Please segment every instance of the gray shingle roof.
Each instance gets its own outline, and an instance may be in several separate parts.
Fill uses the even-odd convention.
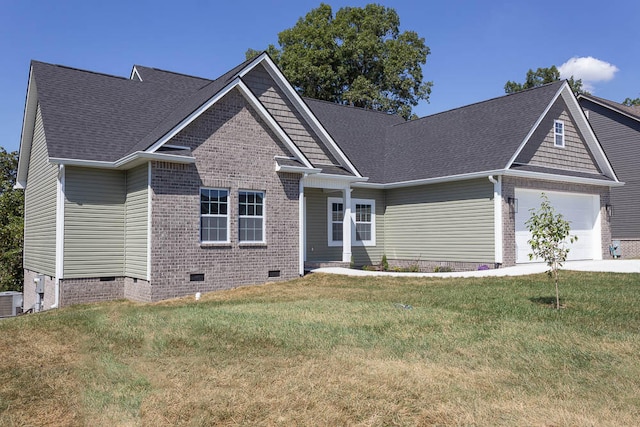
[[[401,117],[309,99],[304,100],[361,173],[375,183],[392,183],[503,169],[563,84],[563,82],[556,82],[533,89],[492,99],[419,119],[405,122]]]
[[[309,98],[304,98],[305,102],[327,131],[345,153],[349,159],[363,176],[369,177],[371,182],[384,182],[386,135],[393,125],[406,122],[399,116],[357,108]]]
[[[606,99],[598,97],[591,95],[580,95],[580,97],[589,100],[597,102],[614,109],[629,115],[640,121],[640,106],[629,106]]]
[[[557,82],[537,88],[493,99],[407,122],[401,117],[307,98],[303,100],[359,171],[375,183],[391,183],[503,169],[563,84]],[[54,157],[106,161],[115,161],[135,152],[147,149],[231,82],[250,61],[243,62],[214,81],[136,65],[141,81],[33,61],[33,73],[42,110],[50,156]],[[339,166],[321,165],[325,173],[350,174]]]
[[[47,144],[50,157],[80,159],[102,161],[114,161],[126,155],[131,146],[142,139],[166,117],[175,106],[180,104],[189,94],[158,83],[133,81],[128,79],[33,61],[33,77],[35,81],[47,137]]]

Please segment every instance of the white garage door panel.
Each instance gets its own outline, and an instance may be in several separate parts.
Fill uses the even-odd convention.
[[[570,250],[568,256],[568,260],[577,260],[596,259],[600,258],[600,228],[598,223],[599,215],[599,197],[594,195],[587,195],[572,193],[545,192],[556,213],[561,213],[566,220],[570,221],[571,235],[577,236],[578,240],[569,246]],[[530,218],[532,208],[536,210],[540,207],[542,192],[529,190],[516,189],[515,195],[518,202],[518,211],[516,215],[516,263],[530,262],[529,257],[531,250],[528,242],[531,236],[524,223]],[[535,258],[532,262],[540,262],[541,260]]]

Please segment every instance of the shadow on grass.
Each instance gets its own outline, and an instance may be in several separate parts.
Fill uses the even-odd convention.
[[[535,297],[529,298],[530,301],[536,304],[544,306],[551,308],[556,308],[556,297],[554,296],[550,296],[546,297]],[[566,308],[566,306],[561,297],[560,302],[560,307],[561,309]]]

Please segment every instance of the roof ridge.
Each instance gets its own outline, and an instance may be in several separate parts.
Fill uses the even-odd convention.
[[[531,88],[525,89],[517,92],[505,94],[484,100],[446,110],[421,117],[417,119],[411,120],[393,125],[394,127],[404,125],[409,123],[413,123],[429,118],[459,110],[478,105],[494,101],[512,96],[516,96],[532,91],[547,87],[565,82],[567,80],[559,80]]]
[[[157,71],[185,77],[198,79],[201,80],[213,81],[216,79],[211,79],[194,75],[183,73],[167,70],[154,67],[150,67],[139,64],[134,64],[134,68],[139,67],[140,67]]]
[[[375,110],[362,107],[354,106],[355,105],[342,104],[337,102],[325,100],[318,99],[310,97],[303,96],[302,98],[306,100],[307,99],[318,102],[324,103],[341,107],[350,108],[358,110],[380,114],[384,114],[386,116],[395,116],[401,118],[403,117],[394,113],[390,113],[383,111]]]
[[[32,65],[34,63],[65,69],[90,74],[106,77],[114,78],[129,81],[130,79],[126,77],[105,73],[88,70],[83,69],[59,64],[54,64],[36,60],[31,60]]]

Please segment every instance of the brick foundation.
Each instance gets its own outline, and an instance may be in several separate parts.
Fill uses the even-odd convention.
[[[45,275],[44,297],[41,301],[41,306],[38,310],[37,304],[39,299],[36,290],[36,284],[34,280],[40,273],[28,269],[24,269],[23,307],[23,311],[33,310],[33,311],[46,310],[50,308],[55,302],[55,280],[53,277]]]
[[[102,302],[110,301],[120,299],[124,299],[124,277],[117,277],[113,280],[105,281],[98,278],[66,279],[60,280],[60,307],[83,303]]]

